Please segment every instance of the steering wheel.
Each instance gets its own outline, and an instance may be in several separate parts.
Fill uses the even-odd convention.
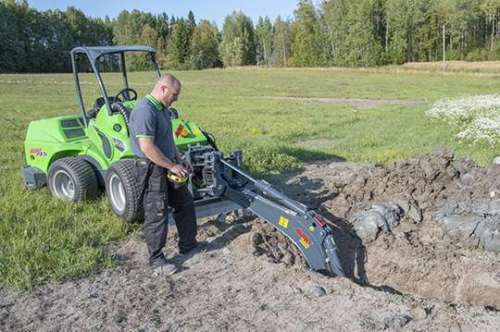
[[[130,88],[124,88],[116,94],[115,99],[119,101],[132,101],[136,100],[138,95],[136,91],[134,89]],[[131,95],[132,93],[132,97]]]

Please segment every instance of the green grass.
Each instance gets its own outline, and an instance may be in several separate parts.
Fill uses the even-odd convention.
[[[445,148],[454,149],[459,156],[470,157],[482,164],[488,163],[498,152],[498,147],[472,146],[455,141],[456,129],[442,123],[429,121],[423,114],[435,100],[445,97],[495,93],[500,91],[499,78],[464,74],[417,73],[393,72],[389,70],[258,69],[257,68],[174,73],[183,81],[183,92],[177,107],[183,117],[197,122],[216,136],[221,147],[226,151],[237,148],[243,149],[247,167],[257,175],[297,168],[304,162],[333,159],[339,157],[352,161],[383,163]],[[115,263],[104,251],[107,245],[125,238],[140,226],[127,226],[112,214],[104,198],[94,202],[82,204],[72,204],[51,199],[46,189],[35,191],[24,190],[19,169],[23,162],[22,146],[27,125],[32,120],[77,112],[71,74],[55,75],[0,75],[0,284],[25,289],[48,282],[59,281],[111,266]],[[356,109],[350,106],[298,101],[271,99],[278,96],[391,99],[414,99],[424,101],[417,106],[385,106],[373,109]],[[130,82],[141,93],[145,93],[151,86],[152,75],[144,73],[131,73]],[[95,81],[90,75],[82,79],[86,96],[95,96]],[[111,91],[117,90],[120,82],[117,76],[106,75]],[[324,142],[316,146],[311,146],[315,142]]]

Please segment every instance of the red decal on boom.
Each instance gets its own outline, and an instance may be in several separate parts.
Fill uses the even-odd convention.
[[[314,219],[319,223],[321,227],[323,227],[327,225],[327,223],[326,219],[319,214],[318,213],[314,213]]]
[[[305,234],[304,234],[303,230],[298,228],[298,229],[295,230],[296,234],[300,237],[304,237]]]
[[[300,242],[304,248],[308,249],[311,244],[311,242],[309,238],[307,237],[302,229],[297,229],[295,230],[296,234],[300,237],[299,243]]]

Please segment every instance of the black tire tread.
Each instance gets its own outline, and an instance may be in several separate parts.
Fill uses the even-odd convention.
[[[69,172],[75,181],[75,196],[73,201],[78,202],[95,199],[98,195],[98,184],[96,175],[90,163],[81,158],[75,157],[65,157],[56,161],[50,166],[49,173],[49,179],[52,175],[52,171],[57,167],[62,168]]]
[[[108,200],[112,205],[109,195],[108,183],[112,174],[115,173],[120,177],[124,188],[126,199],[125,210],[121,215],[116,212],[121,218],[128,222],[135,222],[143,220],[143,208],[140,204],[140,196],[142,192],[142,189],[136,179],[135,170],[135,160],[129,159],[130,160],[125,159],[117,162],[112,165],[107,172],[105,181]]]

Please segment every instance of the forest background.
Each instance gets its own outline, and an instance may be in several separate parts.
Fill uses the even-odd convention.
[[[253,65],[287,67],[370,66],[442,60],[460,60],[475,61],[500,59],[500,33],[499,18],[500,0],[323,0],[316,7],[311,0],[299,0],[292,19],[278,17],[272,22],[268,17],[261,17],[255,22],[242,12],[233,12],[227,16],[221,29],[214,23],[207,20],[197,20],[191,11],[183,18],[134,10],[121,12],[116,18],[102,17],[91,17],[75,7],[68,7],[65,11],[57,10],[40,11],[30,7],[26,1],[0,0],[0,72],[70,72],[71,68],[68,53],[75,46],[98,45],[146,44],[156,48],[161,65],[171,69],[193,69]],[[141,70],[144,64],[140,58],[131,65],[130,70]]]

